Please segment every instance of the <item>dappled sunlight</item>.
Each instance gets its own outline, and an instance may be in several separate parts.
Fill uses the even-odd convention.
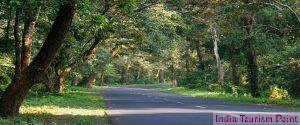
[[[73,115],[90,116],[103,116],[104,114],[104,110],[98,109],[92,109],[74,108],[67,107],[51,106],[32,106],[28,107],[21,107],[20,113],[23,114],[44,114],[61,115]]]
[[[42,125],[46,124],[53,125],[87,125],[100,124],[102,125],[105,118],[104,104],[103,99],[99,94],[99,89],[90,89],[75,87],[67,88],[67,90],[64,94],[60,95],[56,94],[52,94],[44,95],[45,94],[31,96],[25,99],[25,103],[21,106],[20,111],[20,116],[16,118],[12,119],[0,119],[0,125],[8,124],[6,125],[14,124],[17,122],[21,125],[41,124]]]
[[[17,121],[21,125],[25,125],[33,123],[34,124],[41,124],[66,125],[87,125],[100,124],[102,125],[106,115],[105,116],[103,97],[100,96],[99,88],[91,89],[76,87],[67,87],[66,91],[62,94],[40,94],[32,95],[25,99],[23,104],[20,109],[20,116],[14,119],[10,119],[6,120],[0,119],[0,124],[15,124]]]
[[[300,0],[147,0],[2,0],[0,6],[0,125],[107,125],[100,121],[114,125],[211,125],[213,113],[233,114],[237,113],[254,114],[296,114],[300,116],[300,79],[299,75],[300,67],[300,15],[299,11]]]
[[[23,107],[28,107],[29,105],[33,107],[43,107],[47,106],[62,107],[68,107],[74,109],[83,109],[96,110],[100,108],[103,108],[104,106],[103,98],[99,94],[85,94],[77,92],[78,93],[73,92],[75,93],[68,93],[61,95],[55,95],[55,94],[39,97],[33,97],[26,99],[25,104],[24,102]]]

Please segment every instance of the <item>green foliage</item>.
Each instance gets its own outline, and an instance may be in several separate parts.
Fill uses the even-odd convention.
[[[194,71],[196,72],[191,72],[184,75],[179,78],[178,79],[179,86],[182,86],[190,88],[200,88],[206,86],[206,84],[211,84],[212,81],[209,80],[210,75],[202,71]]]
[[[207,89],[209,92],[218,92],[223,91],[222,85],[221,87],[219,84],[208,84]]]
[[[223,89],[224,87],[224,92],[230,94],[234,95],[235,96],[248,96],[250,95],[249,90],[250,89],[246,87],[248,86],[244,86],[242,85],[236,86],[230,83],[225,83]]]
[[[3,90],[10,82],[11,84],[11,80],[10,76],[6,75],[8,74],[0,73],[0,90]]]
[[[155,84],[159,81],[155,78],[151,77],[144,77],[142,78],[141,78],[137,80],[136,79],[136,84]]]
[[[236,91],[236,87],[230,83],[225,83],[224,86],[224,90],[226,93],[235,94],[237,93],[235,93]]]
[[[97,74],[97,83],[112,84],[149,84],[158,83],[157,79],[169,81],[177,80],[180,86],[190,88],[191,93],[184,87],[177,90],[195,96],[219,98],[217,96],[223,97],[229,100],[231,96],[239,97],[232,100],[240,100],[274,103],[269,98],[295,98],[300,95],[300,53],[299,20],[292,11],[297,12],[300,3],[296,0],[280,0],[277,6],[261,3],[267,1],[252,1],[251,5],[241,1],[237,2],[220,0],[169,0],[165,1],[155,0],[106,0],[102,1],[84,0],[78,0],[76,11],[71,27],[61,48],[52,63],[48,72],[51,80],[57,83],[57,75],[69,65],[75,63],[70,72],[65,76],[67,85],[74,78],[79,79],[84,83],[91,74]],[[20,32],[24,30],[26,15],[28,11],[40,4],[42,8],[34,29],[31,59],[35,56],[41,48],[55,18],[60,4],[66,0],[48,0],[43,1],[35,0],[7,0],[0,3],[0,29],[0,41],[1,45],[0,56],[0,89],[6,87],[11,81],[14,71],[14,46],[13,25],[16,8],[21,10]],[[219,53],[224,73],[224,86],[216,85],[218,77],[213,40],[218,42]],[[63,95],[46,94],[42,96],[49,100],[41,100],[41,103],[46,105],[51,99],[62,103],[50,102],[54,105],[76,107],[71,104],[63,103]],[[252,93],[257,92],[261,93],[263,99],[248,98],[251,86],[255,85],[251,81],[259,80]],[[31,96],[36,96],[43,93],[44,84],[36,84],[31,90]],[[89,101],[73,95],[67,91],[65,94],[66,98],[71,98],[77,101],[82,100]],[[215,23],[216,34],[212,36],[210,26]],[[232,85],[233,76],[237,76],[238,85]],[[88,58],[83,58],[86,52],[91,53]],[[76,102],[66,99],[66,101],[82,106]],[[236,75],[232,74],[236,65]],[[71,91],[77,91],[78,88],[71,88]],[[248,58],[252,53],[253,59]],[[36,103],[36,100],[29,104]],[[57,66],[58,62],[62,64]]]
[[[246,96],[247,97],[248,96],[249,98],[250,94],[249,91],[246,87],[242,86],[236,86],[236,92],[238,96]]]
[[[130,14],[133,14],[134,10],[136,7],[138,0],[123,0],[120,2],[116,4],[118,5],[116,5],[118,9],[119,9],[123,12]]]
[[[117,73],[117,75],[112,75],[110,74],[106,76],[105,81],[106,83],[110,84],[117,83],[119,81],[120,77]]]
[[[269,92],[270,90],[270,95],[269,96],[270,98],[279,99],[289,99],[290,98],[290,94],[289,96],[288,91],[281,88],[278,88],[278,86],[271,86]]]

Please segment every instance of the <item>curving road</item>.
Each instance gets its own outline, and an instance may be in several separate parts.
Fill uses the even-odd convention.
[[[151,90],[151,88],[164,87],[168,87],[165,85],[154,85],[150,86],[121,87],[105,88],[102,89],[105,100],[106,106],[106,111],[109,116],[109,121],[111,125],[213,125],[213,113],[256,113],[260,114],[277,113],[285,113],[299,114],[300,111],[284,109],[282,108],[258,105],[244,104],[213,99],[195,98],[174,94],[164,93]]]

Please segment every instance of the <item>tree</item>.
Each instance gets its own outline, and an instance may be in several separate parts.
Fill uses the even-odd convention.
[[[17,8],[16,11],[15,19],[14,30],[15,46],[15,72],[16,78],[18,81],[20,76],[21,70],[21,54],[20,50],[21,52],[20,46],[19,31],[19,24],[20,8]]]
[[[40,51],[33,61],[27,68],[22,71],[19,78],[15,77],[11,84],[7,87],[0,100],[0,116],[4,117],[9,116],[14,116],[18,115],[20,107],[26,95],[31,87],[35,84],[38,79],[42,77],[42,76],[49,67],[50,64],[57,51],[63,42],[65,38],[72,21],[75,12],[75,8],[76,0],[72,0],[65,2],[60,6],[58,14],[46,39],[44,44]]]
[[[31,52],[32,40],[33,34],[37,19],[41,9],[41,3],[34,3],[38,5],[29,6],[31,7],[25,9],[25,15],[24,28],[22,40],[22,48],[21,61],[22,59],[21,66],[21,70],[24,70],[30,63]]]
[[[251,95],[254,97],[260,97],[259,93],[258,80],[258,71],[257,60],[257,56],[255,48],[253,44],[254,44],[255,37],[253,35],[253,28],[255,24],[255,13],[253,12],[249,12],[251,13],[245,13],[243,19],[243,26],[245,27],[246,33],[246,38],[244,41],[248,49],[247,55],[248,61],[248,71],[250,87]],[[252,0],[244,0],[245,4],[249,4]],[[250,9],[254,9],[252,8],[250,7]]]
[[[212,37],[214,45],[214,52],[217,64],[218,77],[218,81],[221,86],[225,85],[224,84],[224,73],[221,61],[219,54],[218,47],[219,38],[218,37],[216,28],[216,24],[212,23],[211,25],[210,23],[210,29],[212,33]]]
[[[296,0],[283,1],[275,0],[262,1],[250,0],[227,1],[221,0],[118,0],[111,1],[107,0],[94,1],[90,0],[82,0],[78,3],[74,0],[64,0],[59,2],[28,0],[23,1],[17,0],[6,0],[0,2],[0,18],[1,27],[0,32],[1,41],[14,44],[14,51],[10,52],[1,50],[9,50],[12,45],[0,49],[0,54],[4,53],[15,59],[15,68],[12,63],[8,68],[0,62],[0,71],[9,76],[14,74],[13,82],[0,83],[2,89],[8,85],[0,101],[0,116],[12,116],[17,115],[19,107],[30,89],[36,91],[45,92],[44,89],[31,89],[36,83],[43,83],[48,90],[55,90],[63,95],[63,88],[69,84],[76,85],[79,81],[79,86],[90,87],[99,80],[101,85],[116,83],[138,83],[142,84],[172,82],[174,87],[178,85],[195,89],[199,87],[204,88],[214,86],[224,89],[238,90],[240,96],[251,94],[254,97],[275,97],[268,94],[273,92],[272,88],[276,87],[288,91],[295,98],[299,93],[299,53],[300,29],[298,7],[300,3]],[[36,55],[32,62],[31,57]],[[75,13],[75,2],[77,8]]]

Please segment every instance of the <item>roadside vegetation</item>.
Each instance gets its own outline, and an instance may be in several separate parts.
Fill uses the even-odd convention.
[[[0,124],[3,125],[64,125],[91,125],[103,123],[106,121],[104,109],[104,105],[103,98],[101,97],[99,88],[90,89],[78,87],[67,87],[66,91],[62,94],[37,93],[31,92],[26,98],[23,104],[20,109],[20,115],[19,117],[4,119],[0,119]]]
[[[28,114],[44,113],[24,120],[46,122],[39,116],[46,116],[51,113],[55,116],[60,113],[65,114],[67,120],[71,114],[63,112],[86,112],[87,115],[95,110],[96,105],[101,109],[102,103],[95,104],[96,97],[85,90],[74,90],[66,86],[88,88],[92,89],[94,85],[107,86],[119,83],[123,85],[134,84],[153,84],[170,82],[173,87],[185,87],[180,89],[197,93],[201,88],[205,88],[210,92],[198,95],[215,97],[211,93],[225,93],[219,97],[234,95],[231,97],[248,97],[244,100],[259,100],[269,103],[267,100],[285,99],[297,102],[300,97],[300,29],[299,0],[95,0],[1,0],[0,6],[0,118],[16,117]],[[75,109],[77,104],[83,110]],[[55,112],[51,109],[57,109],[62,112]],[[59,103],[50,101],[59,99]],[[94,114],[86,119],[93,119]],[[62,109],[65,105],[68,109]],[[80,102],[87,102],[85,105]],[[86,94],[87,98],[82,97]]]
[[[210,91],[206,88],[191,89],[184,87],[175,87],[171,88],[158,88],[153,90],[164,92],[171,93],[194,97],[208,98],[213,99],[219,99],[227,101],[241,102],[244,103],[258,104],[267,105],[282,106],[287,107],[291,109],[300,109],[300,99],[282,99],[262,98],[254,98],[249,95],[239,95],[236,93],[227,93],[223,91]]]

